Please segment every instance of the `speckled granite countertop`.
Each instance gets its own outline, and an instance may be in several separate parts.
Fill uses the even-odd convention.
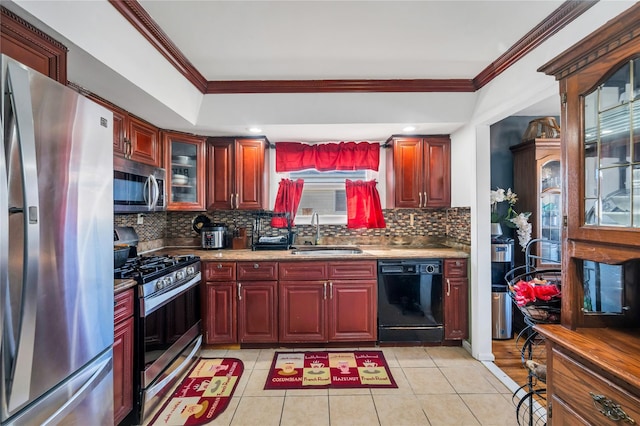
[[[141,254],[146,255],[171,255],[175,256],[192,254],[200,257],[201,261],[292,261],[363,260],[398,259],[443,258],[468,258],[469,253],[461,249],[453,248],[438,244],[417,247],[405,246],[357,246],[364,251],[360,254],[322,255],[292,254],[290,250],[258,250],[254,251],[247,249],[233,250],[229,249],[215,250],[205,250],[198,247],[168,247]],[[122,280],[115,279],[114,284],[114,292],[119,292],[135,286],[136,282],[130,279]],[[349,247],[344,244],[339,247]]]
[[[114,282],[114,293],[119,293],[133,287],[137,285],[136,281],[132,279],[115,279]]]
[[[249,249],[232,250],[228,249],[216,250],[205,250],[200,248],[176,247],[168,247],[152,252],[153,254],[180,255],[192,254],[200,257],[202,261],[274,261],[345,260],[356,260],[365,259],[369,260],[386,259],[446,258],[468,258],[469,254],[465,251],[440,245],[429,247],[375,246],[359,246],[364,252],[360,254],[324,255],[291,254],[291,250],[259,250],[253,251]]]

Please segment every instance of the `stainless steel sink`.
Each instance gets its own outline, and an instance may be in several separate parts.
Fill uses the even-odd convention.
[[[292,255],[321,256],[334,256],[347,255],[362,254],[363,250],[358,247],[354,246],[305,246],[294,248],[291,252]]]

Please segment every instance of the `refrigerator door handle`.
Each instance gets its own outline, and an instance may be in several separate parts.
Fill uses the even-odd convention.
[[[153,194],[151,198],[150,206],[150,210],[155,210],[157,205],[157,202],[159,198],[159,186],[156,178],[153,174],[149,176],[151,182],[153,186],[153,191],[149,190],[151,191],[149,192]]]
[[[102,380],[110,370],[112,359],[108,358],[99,364],[96,371],[78,391],[74,395],[70,396],[69,400],[47,419],[42,424],[42,426],[57,425],[63,419],[86,398],[87,394],[93,390]]]
[[[8,299],[8,294],[9,288],[8,284],[9,274],[8,275],[9,260],[8,256],[9,252],[9,241],[7,233],[3,231],[3,235],[0,239],[0,355],[3,351],[2,346],[7,343],[4,338],[5,330],[4,318],[6,313],[9,312]],[[5,230],[9,230],[8,219],[8,194],[7,165],[5,156],[4,121],[4,117],[0,116],[0,137],[2,141],[2,145],[0,145],[0,229]],[[0,367],[3,362],[0,359]],[[0,96],[5,96],[1,93]]]
[[[11,309],[19,309],[20,315],[17,336],[7,336],[15,342],[15,351],[9,355],[12,362],[9,372],[12,384],[8,392],[7,408],[10,413],[29,401],[35,341],[38,283],[38,254],[40,250],[38,177],[35,144],[35,128],[32,109],[29,78],[28,72],[14,63],[9,63],[7,67],[7,86],[9,102],[4,108],[11,108],[13,113],[11,122],[4,124],[13,127],[14,135],[10,133],[7,137],[15,136],[20,151],[22,176],[22,190],[25,233],[25,238],[21,301],[21,306],[14,307],[8,306],[10,319]],[[13,380],[16,376],[20,380]],[[11,116],[10,111],[6,118]]]

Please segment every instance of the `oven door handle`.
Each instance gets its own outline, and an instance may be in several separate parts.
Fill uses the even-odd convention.
[[[157,296],[141,299],[141,307],[140,311],[142,317],[145,317],[170,301],[196,286],[201,282],[201,272],[197,272],[199,273],[187,282],[169,291],[162,293]]]

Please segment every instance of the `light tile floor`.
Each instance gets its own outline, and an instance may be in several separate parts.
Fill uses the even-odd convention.
[[[382,350],[398,385],[398,389],[365,389],[263,390],[274,352],[293,350],[284,349],[202,350],[202,357],[233,357],[243,361],[245,369],[229,406],[211,425],[251,426],[328,425],[390,425],[394,426],[427,425],[518,425],[511,391],[480,362],[472,358],[465,349],[458,347],[370,347],[361,349],[371,349]]]

